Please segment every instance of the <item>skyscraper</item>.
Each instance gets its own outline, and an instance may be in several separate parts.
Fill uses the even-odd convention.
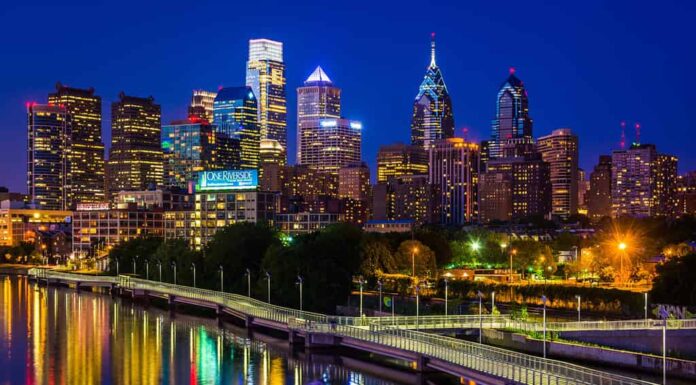
[[[298,101],[298,163],[322,172],[329,172],[337,175],[339,168],[361,160],[361,141],[362,123],[353,121],[341,117],[340,88],[334,86],[331,80],[321,68],[317,67],[305,81],[303,86],[297,89]]]
[[[377,157],[377,182],[380,183],[386,182],[390,177],[399,177],[409,175],[427,174],[428,170],[428,153],[420,146],[398,143],[389,145],[380,146]]]
[[[40,105],[33,103],[27,103],[28,132],[27,162],[27,182],[29,199],[41,209],[60,210],[65,210],[67,206],[66,182],[67,170],[67,152],[69,135],[66,108],[58,105]]]
[[[435,55],[435,36],[434,32],[431,36],[431,60],[414,102],[411,126],[411,143],[422,147],[427,150],[434,141],[454,137],[454,120],[451,100],[440,69],[436,64]]]
[[[163,179],[163,155],[161,145],[161,110],[159,105],[155,103],[153,97],[144,98],[125,95],[122,91],[117,102],[112,103],[111,115],[112,133],[112,142],[109,154],[107,178],[108,182],[108,193],[113,197],[117,192],[125,190],[144,190],[162,185]]]
[[[66,208],[75,208],[76,203],[88,203],[103,202],[105,197],[104,143],[102,142],[101,123],[101,97],[94,95],[94,88],[86,89],[70,88],[57,83],[55,93],[49,94],[48,99],[49,104],[62,106],[65,108],[69,135],[66,149],[66,178],[65,182],[66,202]]]
[[[586,197],[588,209],[588,215],[591,219],[596,220],[612,214],[612,198],[611,194],[612,184],[612,156],[606,155],[600,155],[598,163],[594,168],[590,176],[590,187]]]
[[[488,158],[492,159],[505,156],[503,153],[504,146],[509,143],[517,143],[524,144],[533,143],[532,132],[532,120],[529,115],[528,100],[527,92],[522,81],[516,77],[514,69],[511,69],[509,76],[498,91],[496,103],[496,116],[492,124],[492,135],[491,139],[488,143]]]
[[[440,193],[438,206],[441,208],[439,224],[450,225],[459,225],[476,220],[478,213],[478,204],[477,200],[478,188],[478,165],[480,152],[478,144],[466,142],[461,138],[451,138],[436,141],[430,146],[429,155],[429,183],[438,186]]]
[[[550,169],[551,195],[551,203],[552,215],[562,218],[566,218],[571,215],[577,214],[578,206],[578,160],[579,156],[578,149],[578,137],[568,128],[554,130],[549,135],[538,138],[537,143],[537,149],[541,154],[543,160],[549,163]]]
[[[258,120],[261,138],[277,141],[283,149],[287,149],[287,111],[285,65],[283,61],[283,43],[266,39],[251,39],[249,43],[249,58],[247,63],[246,80],[246,85],[251,87],[258,101]],[[286,157],[285,152],[281,156]]]
[[[173,122],[168,125],[163,125],[161,142],[164,159],[164,186],[187,188],[190,182],[196,181],[198,172],[208,170],[239,169],[240,144],[238,138],[231,138],[224,133],[216,130],[207,120],[191,116],[187,119]]]
[[[368,166],[363,162],[356,163],[347,165],[339,169],[338,176],[338,194],[339,198],[346,198],[356,200],[367,201],[370,193],[370,174]]]
[[[214,122],[216,129],[233,138],[239,138],[241,150],[240,161],[240,167],[244,169],[257,169],[259,165],[260,137],[260,133],[258,125],[258,107],[256,98],[251,88],[247,86],[241,87],[226,87],[221,89],[216,96],[214,103]]]
[[[202,90],[193,90],[191,102],[189,106],[188,113],[189,116],[205,119],[209,122],[213,122],[213,105],[218,92],[214,92]]]
[[[677,157],[665,154],[658,154],[655,146],[651,144],[642,144],[634,143],[629,149],[615,150],[612,155],[612,215],[616,217],[621,216],[633,216],[637,217],[654,216],[671,216],[675,214],[676,207]]]

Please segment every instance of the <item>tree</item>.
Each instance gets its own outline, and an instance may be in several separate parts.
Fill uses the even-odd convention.
[[[144,276],[144,264],[146,259],[151,259],[155,252],[162,242],[161,238],[148,236],[131,239],[118,244],[111,249],[109,253],[109,262],[110,260],[109,270],[112,274],[116,274],[116,264],[118,260],[119,274],[133,273],[133,261],[135,258],[136,264],[136,271]]]
[[[415,275],[420,277],[429,271],[435,273],[437,267],[434,252],[427,246],[418,241],[405,240],[400,244],[396,253],[396,261],[398,270],[407,274],[411,274],[415,263]]]
[[[689,306],[696,304],[696,280],[693,279],[696,275],[696,252],[682,257],[676,257],[656,266],[656,275],[653,281],[653,285],[650,296],[654,302],[659,303]]]
[[[395,273],[397,269],[396,261],[393,254],[390,249],[388,243],[384,240],[380,238],[365,235],[362,240],[360,253],[361,255],[361,273],[366,277],[374,276],[380,273]]]
[[[210,281],[207,276],[210,269],[209,264],[202,257],[201,253],[193,250],[189,246],[187,241],[183,239],[173,239],[161,243],[153,254],[150,260],[150,266],[154,269],[157,263],[161,263],[163,280],[169,282],[174,282],[172,261],[176,264],[177,277],[176,282],[183,285],[193,285],[193,276],[192,263],[196,264],[196,279],[197,287],[216,289],[220,289],[213,284],[219,281]],[[153,279],[158,276],[159,272],[151,271],[150,278]]]

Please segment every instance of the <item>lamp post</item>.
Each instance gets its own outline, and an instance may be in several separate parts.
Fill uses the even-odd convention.
[[[177,273],[176,262],[172,260],[171,265],[173,269],[173,282],[176,286],[177,282]]]
[[[448,314],[448,284],[449,278],[447,275],[444,277],[445,291],[445,315],[447,318]]]
[[[267,301],[270,305],[271,301],[271,274],[267,271],[266,270],[265,274],[267,282]]]
[[[647,322],[648,316],[648,292],[645,292],[644,295],[644,317]]]
[[[479,343],[482,343],[482,325],[483,321],[482,314],[482,303],[483,293],[480,291],[477,292],[477,296],[479,299]]]
[[[625,251],[627,248],[627,244],[624,242],[620,242],[617,246],[620,251],[620,271],[622,283],[623,283],[624,277],[624,269],[623,262]]]
[[[132,261],[133,263],[133,274],[136,275],[137,275],[136,270],[136,259],[138,258],[137,254],[133,259]]]
[[[158,261],[157,263],[159,271],[159,280],[161,283],[162,279],[162,266],[161,261]]]
[[[419,328],[419,299],[420,285],[418,284],[415,285],[416,301],[416,330],[420,329]]]
[[[418,249],[417,247],[413,247],[411,255],[412,257],[412,276],[415,277],[415,255],[418,251]]]
[[[248,288],[247,293],[248,291],[248,295],[249,299],[251,297],[250,293],[251,293],[250,287],[251,287],[250,283],[250,279],[251,275],[250,269],[247,268],[245,274],[245,275],[247,278],[247,284]]]
[[[547,297],[543,294],[541,298],[543,305],[543,357],[546,358],[546,309]]]
[[[492,291],[491,294],[491,315],[493,314],[495,307],[495,291]]]
[[[298,274],[296,283],[299,287],[299,306],[301,313],[303,310],[303,277]]]
[[[581,322],[581,296],[576,294],[577,304],[578,322]]]
[[[147,259],[145,259],[146,275],[146,280],[149,280],[149,260]]]
[[[193,274],[193,287],[196,288],[196,268],[195,263],[192,262],[191,265],[192,270]]]
[[[220,279],[220,291],[223,292],[224,292],[224,270],[222,264],[219,265]]]
[[[116,264],[116,274],[118,277],[119,273],[119,260],[117,259],[115,260]]]
[[[382,309],[382,296],[383,284],[381,280],[378,280],[377,282],[379,293],[379,309],[380,315],[381,317]]]
[[[362,317],[363,313],[363,286],[365,282],[361,276],[358,281],[359,285],[359,316]]]

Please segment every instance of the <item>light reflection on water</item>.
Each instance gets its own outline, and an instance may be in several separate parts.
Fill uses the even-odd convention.
[[[267,385],[294,384],[395,384],[358,370],[300,355],[294,355],[276,341],[263,337],[264,342],[249,337],[244,330],[217,328],[215,321],[177,314],[173,319],[169,312],[154,308],[149,309],[105,295],[62,288],[37,286],[20,277],[0,275],[0,378],[0,384],[79,384],[262,384]]]

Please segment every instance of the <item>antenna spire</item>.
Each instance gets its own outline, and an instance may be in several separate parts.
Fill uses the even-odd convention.
[[[625,131],[626,123],[625,121],[621,121],[620,123],[621,127],[621,136],[620,145],[621,149],[625,149]]]
[[[636,143],[639,144],[640,144],[640,132],[641,126],[639,122],[636,122],[634,128],[635,126],[636,138]]]
[[[431,32],[431,58],[430,67],[434,67],[436,66],[435,45],[435,32]]]

